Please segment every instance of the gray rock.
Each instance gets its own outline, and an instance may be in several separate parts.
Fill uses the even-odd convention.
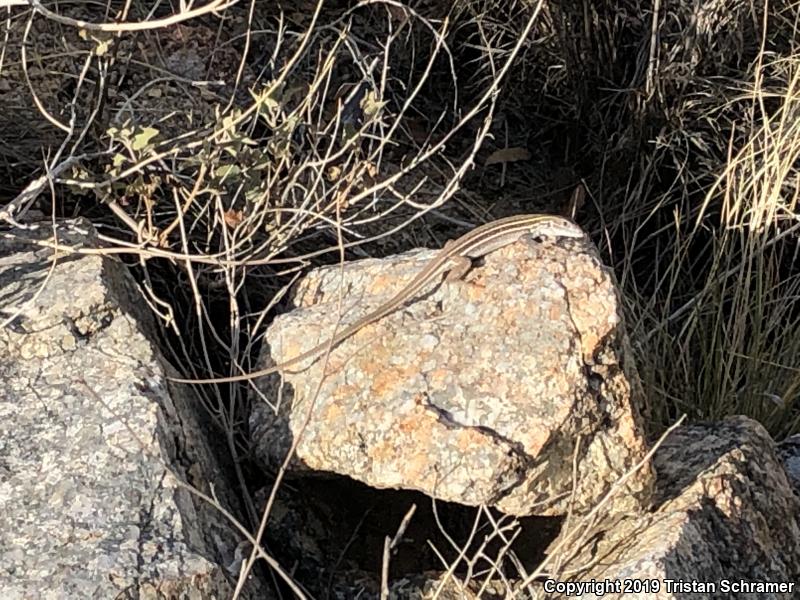
[[[654,456],[658,476],[655,511],[619,521],[611,528],[606,523],[586,533],[583,545],[574,540],[568,552],[574,556],[563,563],[565,568],[592,565],[591,569],[574,572],[568,579],[575,581],[606,580],[634,585],[659,585],[658,593],[610,593],[603,598],[646,598],[681,599],[694,597],[781,599],[797,598],[800,578],[800,505],[775,454],[774,442],[760,424],[745,417],[733,417],[720,423],[683,427],[673,433]],[[744,582],[754,587],[734,589]],[[775,589],[755,587],[771,583]]]
[[[5,513],[0,530],[0,589],[2,598],[229,598],[236,580],[235,549],[241,538],[218,511],[188,491],[178,478],[208,493],[213,482],[215,494],[228,509],[236,507],[202,432],[197,401],[182,390],[167,390],[164,364],[153,343],[155,323],[123,264],[110,258],[62,254],[51,271],[53,251],[26,243],[0,240],[0,319],[9,325],[0,329],[0,371],[4,384],[0,402],[0,505]],[[80,223],[59,225],[60,244],[82,244],[92,232]],[[51,236],[48,225],[21,234],[37,239]]]
[[[800,495],[800,434],[796,434],[786,439],[777,446],[778,455],[782,462],[788,478],[796,494]]]

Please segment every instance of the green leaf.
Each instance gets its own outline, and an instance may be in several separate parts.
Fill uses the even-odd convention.
[[[135,151],[141,150],[147,147],[152,139],[159,134],[159,130],[151,127],[145,127],[141,132],[134,136],[132,146]]]
[[[229,177],[235,176],[241,173],[241,169],[236,165],[230,164],[232,165],[223,165],[216,169],[216,175],[222,180],[223,180]]]
[[[387,104],[387,101],[379,101],[376,92],[371,89],[361,100],[360,104],[365,116],[368,120],[376,117]]]

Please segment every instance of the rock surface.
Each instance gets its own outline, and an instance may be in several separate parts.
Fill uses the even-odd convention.
[[[285,374],[289,385],[278,394],[279,376],[259,380],[266,398],[282,398],[276,411],[262,403],[251,420],[260,458],[271,467],[280,464],[296,435],[300,439],[294,469],[343,473],[375,487],[415,489],[441,499],[469,505],[488,504],[515,515],[553,515],[590,508],[620,476],[641,460],[647,451],[638,411],[643,399],[629,355],[613,278],[601,264],[589,242],[562,239],[519,242],[491,253],[460,282],[446,282],[386,318],[363,329],[335,348],[327,362],[328,372],[316,394],[324,358]],[[342,328],[387,299],[420,270],[435,252],[413,251],[386,261],[366,260],[317,271],[304,280],[295,294],[296,310],[277,319],[267,335],[274,362],[280,363],[328,338],[335,324],[342,290]],[[647,504],[653,473],[647,465],[629,479],[626,492],[617,496],[623,510]]]
[[[777,449],[778,455],[781,460],[788,479],[797,495],[800,496],[800,433],[787,438],[779,444]]]
[[[607,594],[604,598],[639,598],[679,599],[704,597],[723,598],[796,598],[800,593],[800,505],[775,454],[774,443],[760,424],[745,417],[735,417],[716,424],[688,426],[676,430],[657,451],[654,462],[658,475],[655,512],[624,520],[611,528],[586,532],[589,543],[572,542],[572,551],[579,547],[592,549],[592,556],[582,552],[567,565],[597,565],[576,576],[573,580],[659,581],[658,593]],[[741,581],[754,585],[771,583],[776,586],[774,591],[752,587],[749,592],[725,590],[723,580],[739,586]],[[708,583],[716,584],[716,590],[696,587]],[[667,580],[675,582],[668,589]]]
[[[229,598],[237,576],[220,565],[236,567],[234,552],[240,537],[217,511],[180,485],[174,473],[208,494],[210,481],[223,504],[231,499],[222,474],[214,463],[198,422],[197,401],[165,386],[163,366],[151,340],[154,329],[150,314],[121,262],[95,256],[61,255],[53,271],[51,250],[0,240],[0,288],[2,292],[2,318],[9,326],[0,328],[0,371],[4,384],[0,402],[0,505],[5,513],[0,533],[0,589],[4,600],[20,598]],[[61,243],[80,243],[90,231],[80,224],[60,227]],[[26,236],[47,237],[51,232],[47,226]]]

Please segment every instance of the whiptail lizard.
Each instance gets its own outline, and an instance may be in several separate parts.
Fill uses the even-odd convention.
[[[427,285],[436,281],[447,271],[449,280],[462,277],[471,267],[471,261],[517,241],[526,236],[535,237],[542,236],[579,238],[585,235],[579,227],[565,218],[550,215],[535,214],[507,217],[477,227],[456,240],[449,241],[410,282],[384,303],[325,341],[280,364],[254,372],[233,376],[208,379],[170,379],[175,382],[197,384],[222,383],[244,381],[281,371],[332,349],[364,327],[375,322],[397,310],[420,293]]]

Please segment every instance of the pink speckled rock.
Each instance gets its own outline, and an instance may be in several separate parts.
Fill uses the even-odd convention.
[[[262,460],[271,465],[280,463],[295,436],[301,435],[293,467],[344,474],[379,488],[412,488],[441,499],[472,505],[486,504],[515,515],[552,515],[589,509],[625,471],[642,459],[647,450],[639,416],[642,394],[628,351],[614,280],[587,241],[563,240],[522,241],[491,253],[460,282],[445,282],[388,317],[366,327],[334,349],[330,356],[311,361],[284,376],[286,385],[275,410],[263,403],[251,422]],[[267,334],[273,362],[281,362],[329,338],[341,305],[341,328],[389,298],[432,258],[434,251],[414,251],[386,260],[366,260],[313,272],[294,293],[298,309],[277,319]],[[647,464],[628,480],[625,492],[617,495],[621,509],[646,504],[654,475]],[[281,379],[276,376],[260,381],[265,398],[277,398]],[[317,391],[324,364],[327,374]]]

